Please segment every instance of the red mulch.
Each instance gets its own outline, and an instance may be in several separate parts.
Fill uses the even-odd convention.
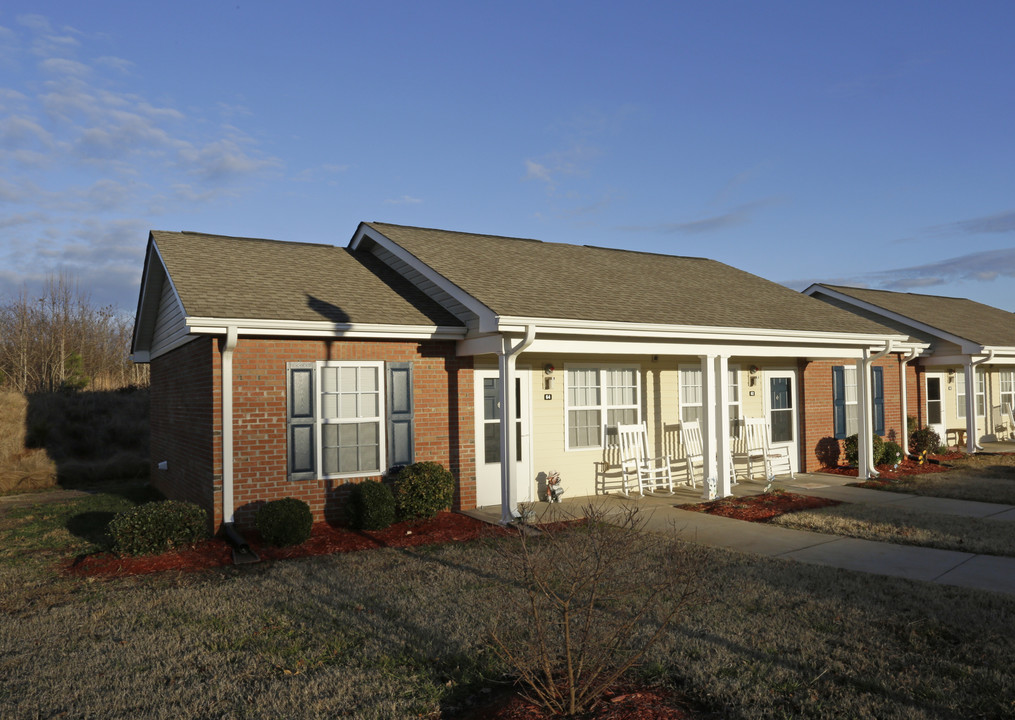
[[[866,486],[875,487],[884,485],[886,480],[894,480],[908,476],[946,472],[952,468],[933,462],[926,462],[922,464],[907,458],[896,468],[890,465],[877,466],[877,470],[880,475],[880,479],[858,483],[859,487]],[[857,467],[845,466],[819,468],[820,472],[850,477],[858,477]],[[953,453],[946,455],[938,455],[932,456],[934,460],[941,461],[962,457],[962,453]]]
[[[591,711],[575,716],[587,720],[686,720],[707,715],[693,712],[680,695],[662,688],[638,686],[626,686],[605,693],[602,699]],[[461,713],[454,713],[448,716],[460,720],[548,720],[555,717],[521,697],[515,688],[506,688],[498,692],[492,692],[480,702]]]
[[[802,495],[779,490],[754,496],[723,498],[704,503],[678,506],[682,509],[753,522],[765,522],[786,513],[841,504],[838,500]]]
[[[310,539],[298,546],[280,548],[263,545],[256,532],[244,533],[244,537],[262,560],[277,560],[387,547],[403,547],[472,540],[480,537],[507,534],[512,531],[458,513],[444,512],[431,520],[400,522],[380,531],[359,531],[318,523],[313,526]],[[222,539],[215,538],[178,550],[155,556],[123,557],[110,553],[100,553],[76,558],[66,563],[65,570],[74,575],[107,577],[139,575],[174,570],[186,572],[202,570],[232,564],[232,547]]]

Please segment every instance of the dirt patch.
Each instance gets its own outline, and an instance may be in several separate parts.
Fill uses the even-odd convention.
[[[492,525],[458,513],[444,512],[430,520],[400,522],[380,531],[359,531],[318,523],[313,526],[310,539],[297,546],[280,548],[263,545],[256,532],[245,533],[244,537],[262,560],[278,560],[388,547],[405,547],[473,540],[480,537],[510,534],[512,530]],[[232,564],[232,547],[222,539],[215,538],[189,547],[155,556],[128,557],[106,552],[83,556],[65,562],[63,570],[74,575],[100,577],[133,576],[168,571],[192,572]]]
[[[678,506],[682,509],[753,522],[767,522],[774,518],[787,513],[836,505],[841,503],[836,500],[797,494],[779,490],[754,496],[723,498],[704,503]]]

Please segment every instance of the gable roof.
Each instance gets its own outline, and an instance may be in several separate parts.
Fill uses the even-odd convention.
[[[264,319],[429,326],[461,326],[460,321],[370,254],[327,245],[244,238],[188,232],[151,231],[151,236],[188,317]]]
[[[364,224],[400,247],[499,316],[687,326],[765,329],[822,333],[899,334],[881,324],[834,307],[773,282],[714,260],[458,232],[373,222]]]
[[[832,285],[818,283],[805,292],[819,292],[824,289],[846,298],[886,311],[900,319],[910,321],[922,330],[938,337],[950,336],[984,347],[1015,347],[1015,314],[1004,310],[967,299]]]

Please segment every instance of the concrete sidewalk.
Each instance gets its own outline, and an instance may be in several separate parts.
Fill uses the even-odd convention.
[[[701,502],[701,491],[681,487],[674,497],[650,497],[628,500],[613,495],[570,498],[559,504],[536,503],[533,507],[538,521],[580,516],[582,507],[592,503],[618,513],[631,504],[643,510],[648,531],[673,531],[686,541],[748,553],[870,573],[999,592],[1015,595],[1015,558],[983,555],[849,538],[732,519],[679,509],[677,505]],[[847,502],[864,502],[914,508],[922,511],[1008,521],[1015,520],[1015,507],[933,498],[921,498],[882,491],[843,487],[853,479],[811,473],[775,484],[791,492],[829,497]],[[500,506],[492,506],[465,513],[494,524],[500,521]],[[734,487],[735,495],[745,496],[763,493],[763,484],[741,483]]]

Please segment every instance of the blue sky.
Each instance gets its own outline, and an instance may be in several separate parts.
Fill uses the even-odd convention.
[[[462,2],[58,2],[7,0],[0,8],[0,299],[55,272],[70,271],[96,301],[134,310],[148,229],[183,230],[345,245],[361,219],[717,259],[798,289],[817,281],[966,297],[1015,311],[1015,2],[896,2]]]

